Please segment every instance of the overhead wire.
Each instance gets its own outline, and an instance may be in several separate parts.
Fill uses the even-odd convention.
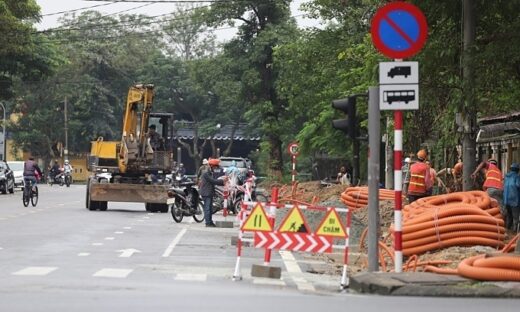
[[[91,9],[93,8],[107,6],[115,4],[121,1],[113,1],[113,2],[101,4],[93,5],[91,6],[74,9],[67,10],[51,13],[44,14],[40,15],[42,17],[58,15],[62,14],[71,13],[83,10]]]

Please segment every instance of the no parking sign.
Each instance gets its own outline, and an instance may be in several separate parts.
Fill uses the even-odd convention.
[[[372,40],[376,48],[382,53],[390,58],[397,59],[401,59],[413,56],[421,50],[425,43],[427,38],[427,22],[425,17],[421,10],[412,4],[404,2],[393,2],[386,5],[377,11],[372,20],[371,29]]]

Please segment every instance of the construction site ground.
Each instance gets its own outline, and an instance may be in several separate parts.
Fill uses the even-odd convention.
[[[353,211],[350,233],[349,246],[349,261],[348,268],[349,276],[360,276],[357,281],[357,290],[362,292],[368,290],[361,285],[366,286],[367,280],[376,283],[395,285],[379,293],[388,294],[408,283],[402,281],[394,280],[393,263],[388,258],[387,267],[388,277],[383,278],[381,274],[386,272],[376,273],[375,277],[367,272],[367,259],[366,240],[364,248],[360,248],[360,238],[361,234],[368,224],[368,208],[361,208]],[[341,193],[347,188],[343,185],[331,184],[322,184],[319,180],[299,183],[297,189],[291,190],[291,185],[274,185],[280,188],[280,199],[295,199],[299,201],[330,207],[345,207],[340,198]],[[419,255],[419,261],[447,260],[452,262],[442,267],[455,269],[461,260],[478,254],[498,252],[494,248],[483,246],[474,246],[470,247],[451,247]],[[343,260],[344,256],[342,250],[336,250],[329,254],[304,254],[300,256],[313,260],[320,260],[324,265],[314,265],[309,268],[309,273],[334,275],[340,276],[343,268]],[[394,202],[390,200],[380,201],[380,214],[381,240],[385,240],[387,246],[392,246],[388,231],[394,219]],[[429,285],[436,284],[431,276],[443,276],[441,285],[461,285],[460,281],[469,281],[461,277],[419,272],[421,268],[414,269],[410,267],[407,274],[419,273],[417,279]],[[313,212],[303,211],[311,230],[315,230],[325,214]],[[495,292],[503,296],[520,295],[520,283],[507,283],[507,289],[513,287],[518,292],[501,291]],[[279,209],[277,213],[276,223],[278,226],[287,213],[287,209]],[[507,232],[505,242],[509,241],[514,236],[512,232]],[[265,184],[261,186],[269,191],[273,185]],[[465,291],[461,291],[459,295],[464,296]],[[343,221],[345,214],[340,214]],[[416,278],[408,278],[413,281]]]

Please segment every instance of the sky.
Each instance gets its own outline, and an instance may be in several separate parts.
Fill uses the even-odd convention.
[[[173,3],[116,3],[97,1],[73,0],[35,0],[41,8],[42,20],[37,26],[38,30],[42,30],[59,26],[58,19],[65,13],[55,14],[56,13],[66,11],[79,9],[87,7],[98,6],[88,9],[98,11],[104,14],[110,14],[126,10],[123,14],[144,14],[152,16],[159,15],[175,11],[177,4]],[[292,15],[295,17],[300,27],[311,27],[320,25],[317,20],[305,18],[304,13],[298,9],[302,3],[308,2],[311,0],[293,0],[291,4]],[[235,29],[224,29],[215,31],[218,40],[225,41],[231,38],[235,33]],[[87,10],[81,10],[74,13],[79,14]]]

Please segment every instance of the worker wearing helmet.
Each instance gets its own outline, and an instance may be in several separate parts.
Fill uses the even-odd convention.
[[[209,170],[209,166],[208,161],[205,157],[202,162],[202,164],[197,171],[197,184],[199,184],[201,180],[202,174],[208,170]]]
[[[497,201],[499,205],[501,213],[504,217],[507,214],[502,204],[503,190],[503,178],[501,170],[497,167],[497,161],[494,159],[490,159],[487,161],[481,162],[470,176],[474,179],[476,179],[476,176],[479,171],[483,170],[485,174],[485,180],[483,186],[483,190],[487,192],[489,196]]]
[[[228,178],[224,175],[223,179],[218,179],[214,177],[215,169],[219,168],[220,164],[220,159],[209,159],[208,161],[209,169],[202,174],[200,184],[200,194],[203,200],[204,214],[206,227],[216,227],[212,220],[212,214],[213,196],[215,192],[215,185],[224,185]]]
[[[69,160],[65,160],[64,163],[64,164],[63,168],[65,173],[72,173],[72,167],[70,163],[69,164]]]
[[[504,184],[503,203],[505,207],[506,215],[506,221],[505,223],[506,227],[516,232],[520,232],[520,175],[519,177],[520,166],[518,163],[514,163],[511,165],[510,172],[506,176],[504,180]]]
[[[425,163],[427,159],[427,152],[424,150],[420,150],[417,154],[417,162],[416,162],[410,166],[410,179],[407,196],[409,203],[411,203],[420,198],[428,196],[427,191],[432,187],[432,183],[430,175],[430,170],[429,166]]]

